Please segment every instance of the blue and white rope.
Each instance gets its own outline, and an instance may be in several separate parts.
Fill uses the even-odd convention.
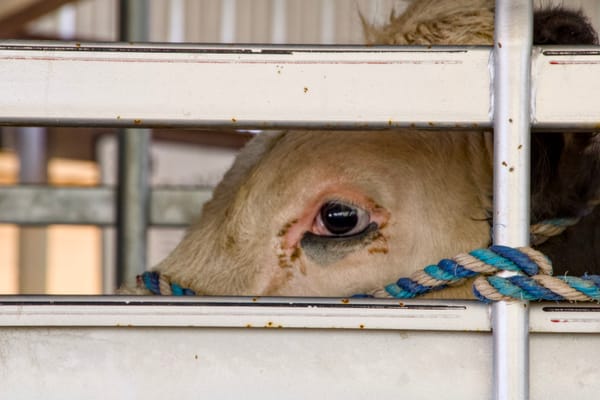
[[[529,247],[513,248],[502,246],[492,246],[487,249],[479,249],[448,259],[441,260],[438,264],[428,266],[407,278],[401,278],[394,283],[375,290],[368,294],[356,295],[355,297],[381,297],[405,299],[419,296],[429,292],[460,284],[467,279],[476,277],[473,286],[473,293],[476,298],[485,302],[516,299],[521,300],[572,301],[600,301],[600,275],[588,275],[581,277],[563,276],[553,277],[551,263],[542,253]],[[190,296],[197,295],[193,290],[182,287],[156,271],[150,271],[138,276],[138,287],[144,288],[157,295]],[[506,278],[493,275],[501,271],[512,271],[520,274]]]

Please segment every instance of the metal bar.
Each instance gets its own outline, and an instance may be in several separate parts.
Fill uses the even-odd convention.
[[[108,226],[116,224],[115,193],[114,188],[106,187],[83,188],[67,187],[52,187],[29,185],[22,186],[0,186],[0,222],[25,225],[75,224]],[[198,216],[203,203],[209,200],[212,192],[208,189],[161,187],[150,190],[150,202],[149,221],[151,225],[167,227],[186,226]]]
[[[600,92],[600,81],[598,77],[600,73],[600,49],[596,46],[569,48],[561,46],[534,47],[532,54],[532,126],[539,128],[573,128],[598,130],[600,117],[597,106],[599,100],[591,98]]]
[[[20,227],[19,232],[18,248],[19,254],[18,260],[19,293],[25,294],[46,293],[47,263],[47,230],[43,227]],[[19,180],[21,184],[45,184],[47,180],[46,128],[37,127],[25,127],[17,130],[17,144],[19,159]]]
[[[0,46],[0,70],[5,77],[0,84],[0,125],[152,127],[177,126],[183,127],[206,126],[257,128],[273,127],[384,128],[389,126],[448,127],[491,127],[489,91],[490,77],[487,69],[490,52],[488,48],[415,48],[263,46],[215,46],[52,43],[1,41]],[[575,48],[548,46],[534,48],[532,127],[537,128],[560,128],[597,129],[600,112],[594,105],[600,103],[600,50],[592,47]],[[464,76],[469,76],[469,85],[464,85]]]
[[[150,133],[146,130],[127,129],[119,134],[119,177],[117,189],[117,284],[120,285],[125,282],[129,282],[146,269],[147,246],[147,230],[149,215],[149,192],[148,181]]]
[[[151,127],[178,126],[182,127],[213,126],[234,128],[307,127],[365,129],[403,126],[434,127],[491,127],[488,62],[490,50],[486,48],[382,48],[372,47],[214,46],[198,47],[181,45],[63,44],[5,42],[0,47],[0,70],[5,78],[0,83],[0,124],[15,125],[23,124]],[[464,76],[469,76],[469,85],[464,84]]]
[[[411,300],[401,301],[382,299],[301,298],[191,297],[63,296],[0,296],[0,326],[74,327],[78,326],[187,327],[269,327],[325,329],[329,328],[377,330],[384,329],[483,332],[490,332],[492,328],[489,316],[489,306],[475,301]],[[571,304],[539,303],[531,306],[531,333],[566,333],[577,334],[600,333],[600,304]]]
[[[9,296],[0,296],[0,326],[94,326],[233,327],[313,328],[360,329],[370,330],[385,329],[397,329],[482,332],[490,330],[488,306],[474,301],[446,301],[416,300],[404,301],[376,299],[270,298],[192,297],[188,298],[156,297],[47,296],[43,297]]]
[[[151,132],[147,129],[126,129],[119,133],[118,171],[119,175],[117,191],[117,219],[116,252],[117,286],[130,281],[146,270],[147,248],[147,234],[149,203],[148,173],[149,167],[149,149],[151,138]],[[130,41],[144,41],[148,39],[148,24],[149,14],[148,3],[144,0],[120,0],[120,39]],[[113,275],[109,270],[107,274]]]
[[[494,243],[509,246],[524,246],[529,244],[529,197],[530,90],[533,5],[531,1],[513,0],[497,0],[495,13],[494,78],[493,104],[494,108],[494,211],[493,234]],[[492,305],[492,322],[494,341],[494,399],[529,399],[529,369],[528,302],[497,302]]]

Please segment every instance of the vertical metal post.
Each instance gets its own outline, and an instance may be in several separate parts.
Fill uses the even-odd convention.
[[[42,294],[46,293],[47,261],[47,231],[46,227],[20,227],[19,232],[19,294]],[[47,177],[46,129],[37,127],[17,128],[17,145],[20,165],[19,172],[19,181],[23,184],[46,184]]]
[[[117,285],[134,282],[136,276],[142,273],[146,269],[148,212],[149,208],[148,164],[149,145],[151,137],[150,129],[126,129],[119,133],[119,151],[118,155],[119,173],[117,217]],[[120,41],[143,41],[148,39],[148,2],[144,0],[120,0]]]
[[[222,0],[221,3],[220,39],[221,43],[231,43],[235,42],[236,32],[236,24],[237,4],[235,0]]]
[[[271,31],[271,42],[275,44],[283,44],[287,42],[287,27],[286,20],[287,8],[287,4],[286,0],[273,0],[272,5]]]
[[[533,7],[531,0],[496,0],[494,58],[494,225],[494,243],[510,246],[524,246],[529,244],[530,166],[530,79]],[[492,321],[494,340],[494,399],[529,399],[529,373],[528,302],[496,302],[492,307]]]
[[[321,33],[321,44],[335,44],[336,24],[337,21],[336,16],[336,4],[331,1],[324,1],[321,6],[321,27],[320,25]]]

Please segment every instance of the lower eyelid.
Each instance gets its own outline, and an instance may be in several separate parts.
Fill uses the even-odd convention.
[[[301,246],[316,244],[321,246],[328,245],[337,246],[342,245],[346,247],[351,247],[363,243],[367,239],[372,239],[373,233],[378,231],[379,227],[377,223],[371,221],[364,230],[357,233],[345,236],[319,235],[309,232],[305,233],[300,242]]]
[[[370,244],[373,240],[379,236],[379,228],[377,224],[372,222],[365,230],[356,235],[344,237],[336,236],[321,236],[306,232],[300,241],[300,246],[306,257],[316,264],[322,266],[326,266],[334,263],[340,261],[350,254]]]

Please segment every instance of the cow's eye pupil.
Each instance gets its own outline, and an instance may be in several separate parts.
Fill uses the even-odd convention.
[[[323,224],[332,234],[339,235],[343,235],[349,233],[356,227],[359,220],[358,210],[354,207],[344,204],[331,202],[324,204],[320,211]]]

